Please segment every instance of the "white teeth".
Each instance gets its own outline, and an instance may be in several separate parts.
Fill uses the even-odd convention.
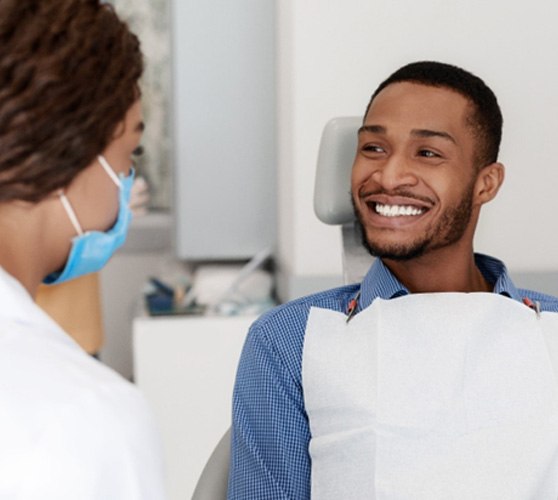
[[[422,214],[425,210],[411,206],[387,205],[376,203],[375,206],[375,211],[379,214],[383,216],[389,217],[406,216],[414,216]]]

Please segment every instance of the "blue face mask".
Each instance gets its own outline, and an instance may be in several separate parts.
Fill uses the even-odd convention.
[[[64,194],[60,194],[61,201],[78,235],[73,238],[70,252],[66,264],[62,270],[51,274],[42,281],[46,284],[54,284],[64,282],[92,272],[96,272],[103,268],[115,251],[124,243],[132,216],[129,205],[131,189],[135,173],[133,167],[128,176],[117,177],[113,170],[103,156],[99,156],[98,161],[113,181],[119,188],[119,212],[114,226],[106,232],[90,231],[84,233],[68,200]]]

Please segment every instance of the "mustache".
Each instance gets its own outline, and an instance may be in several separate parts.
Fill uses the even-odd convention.
[[[361,199],[366,198],[371,196],[382,195],[392,197],[403,197],[427,203],[431,205],[435,204],[434,200],[426,196],[419,195],[408,190],[404,189],[398,189],[391,191],[380,189],[376,190],[365,191],[363,190],[358,192],[358,197]]]

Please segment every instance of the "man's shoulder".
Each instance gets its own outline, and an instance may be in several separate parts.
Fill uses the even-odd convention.
[[[307,321],[309,313],[312,308],[321,308],[335,311],[344,312],[348,303],[358,290],[359,285],[355,284],[332,289],[299,298],[278,306],[264,314],[254,322],[249,331],[242,355],[241,365],[251,366],[255,362],[260,366],[267,366],[266,371],[285,370],[300,385],[302,355]]]
[[[554,312],[558,312],[558,297],[557,297],[544,293],[528,289],[519,289],[519,293],[520,293],[522,297],[528,298],[534,303],[538,302],[542,311]]]
[[[311,308],[319,308],[342,312],[346,310],[348,302],[354,297],[360,285],[354,284],[335,288],[298,298],[276,307],[265,313],[255,321],[249,331],[248,338],[253,341],[273,346],[277,352],[287,353],[288,357],[302,349],[308,316]]]
[[[290,325],[294,327],[306,324],[309,312],[311,308],[321,308],[341,312],[345,311],[348,303],[355,295],[359,288],[359,284],[353,284],[339,287],[323,291],[295,299],[274,308],[264,314],[254,323],[253,328],[264,330],[269,329],[274,329],[279,326]]]

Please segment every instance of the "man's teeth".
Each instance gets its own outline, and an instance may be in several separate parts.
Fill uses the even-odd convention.
[[[422,214],[424,210],[416,207],[411,206],[391,205],[387,205],[376,203],[375,207],[375,211],[379,214],[383,216],[389,217],[406,216],[414,216]]]

